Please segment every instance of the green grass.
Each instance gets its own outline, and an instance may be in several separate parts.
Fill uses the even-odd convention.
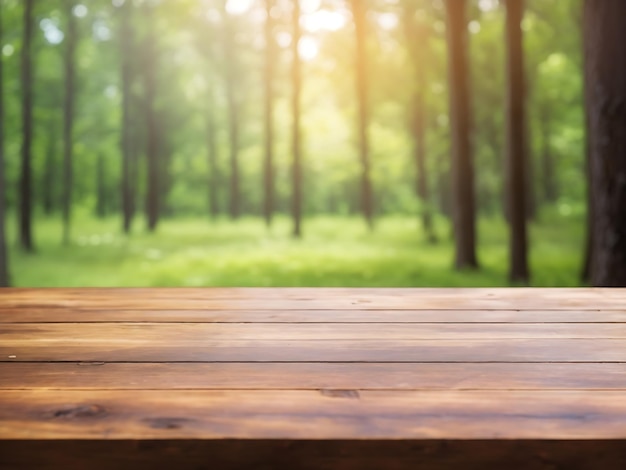
[[[501,220],[481,220],[479,227],[479,256],[481,270],[460,273],[452,269],[453,249],[449,236],[450,228],[444,220],[438,220],[439,244],[429,245],[420,231],[417,220],[406,217],[387,217],[378,220],[375,231],[370,234],[359,218],[318,217],[305,221],[303,240],[294,240],[290,235],[289,219],[278,219],[270,231],[257,219],[244,219],[235,223],[227,221],[212,222],[198,218],[165,220],[155,234],[147,234],[138,222],[133,234],[127,237],[120,233],[119,219],[98,220],[82,216],[74,223],[72,245],[61,246],[61,226],[57,219],[38,218],[35,228],[36,254],[27,254],[12,248],[11,263],[14,284],[18,286],[434,286],[507,286],[507,228]],[[532,286],[575,286],[579,284],[583,218],[550,216],[531,227],[531,254]]]

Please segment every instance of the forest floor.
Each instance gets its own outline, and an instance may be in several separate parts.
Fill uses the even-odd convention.
[[[501,219],[481,219],[479,226],[479,244],[478,255],[481,268],[477,271],[458,272],[452,269],[453,251],[449,224],[443,219],[437,221],[438,243],[429,245],[416,219],[405,217],[386,217],[378,220],[374,232],[369,233],[361,219],[324,216],[305,220],[303,240],[295,240],[290,235],[290,220],[279,217],[269,231],[260,219],[246,218],[234,223],[226,220],[214,222],[198,218],[164,220],[155,234],[148,234],[138,222],[131,236],[121,235],[119,218],[101,219],[81,217],[74,221],[72,245],[61,245],[61,226],[58,219],[39,218],[35,225],[36,254],[26,254],[17,249],[14,239],[10,256],[13,284],[17,286],[334,286],[433,286],[507,286],[507,227]],[[582,256],[584,217],[546,216],[530,228],[532,286],[578,286]],[[9,226],[12,235],[16,227]]]

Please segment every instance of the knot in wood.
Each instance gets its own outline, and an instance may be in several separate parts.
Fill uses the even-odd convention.
[[[65,407],[57,410],[52,413],[52,418],[71,419],[96,418],[105,416],[107,412],[105,408],[96,404],[90,405],[81,405]]]

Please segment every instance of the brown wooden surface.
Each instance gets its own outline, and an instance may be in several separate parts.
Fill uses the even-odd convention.
[[[8,289],[0,291],[0,469],[45,468],[417,468],[418,464],[443,468],[626,468],[626,289],[230,289]],[[95,465],[90,456],[100,457]]]

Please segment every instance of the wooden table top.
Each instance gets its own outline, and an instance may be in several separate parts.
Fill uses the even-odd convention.
[[[361,440],[604,439],[626,439],[626,289],[318,289],[182,288],[178,289],[12,289],[0,290],[0,440],[247,439]]]

